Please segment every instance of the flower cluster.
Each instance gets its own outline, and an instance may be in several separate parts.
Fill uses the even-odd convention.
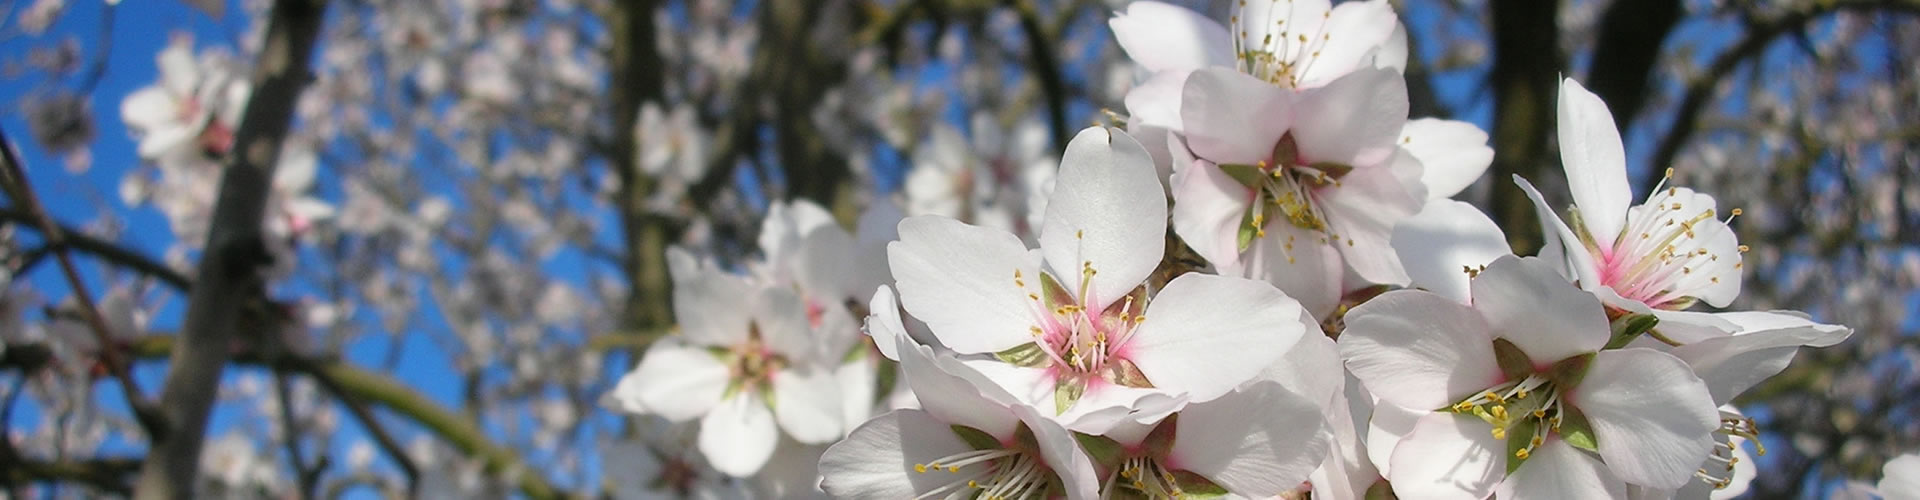
[[[1756,424],[1729,405],[1742,392],[1783,369],[1801,346],[1833,346],[1852,332],[1793,311],[1695,311],[1695,304],[1725,307],[1739,294],[1744,251],[1712,196],[1664,183],[1634,206],[1621,140],[1605,104],[1570,78],[1559,89],[1557,136],[1574,204],[1563,219],[1526,179],[1513,179],[1535,201],[1547,243],[1537,256],[1514,256],[1501,229],[1472,205],[1448,199],[1479,179],[1492,160],[1486,133],[1468,123],[1408,117],[1404,29],[1385,0],[1331,4],[1324,0],[1240,1],[1227,25],[1167,3],[1136,2],[1110,21],[1114,34],[1147,77],[1126,95],[1126,128],[1091,127],[1071,138],[1053,171],[1050,161],[972,162],[956,132],[935,132],[936,149],[907,183],[910,217],[883,198],[848,232],[823,208],[802,202],[772,206],[759,236],[763,259],[729,270],[677,249],[672,255],[678,332],[655,344],[609,399],[618,409],[698,424],[698,458],[726,477],[751,478],[765,495],[852,498],[1267,498],[1310,494],[1316,498],[1703,498],[1740,492],[1752,475],[1746,442],[1762,453]],[[681,473],[679,493],[709,487]]]

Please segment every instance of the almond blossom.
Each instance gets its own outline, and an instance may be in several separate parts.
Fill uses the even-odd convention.
[[[618,404],[676,421],[701,420],[698,448],[715,469],[736,477],[753,475],[772,457],[781,431],[804,443],[826,443],[842,435],[842,408],[832,368],[835,361],[816,345],[802,300],[789,289],[759,286],[743,278],[709,266],[675,266],[674,312],[680,323],[681,332],[654,344],[628,376],[636,382],[619,386],[632,392],[614,393]],[[693,261],[689,255],[672,260]]]
[[[1195,274],[1178,276],[1155,295],[1142,284],[1162,259],[1166,212],[1147,152],[1129,136],[1114,130],[1092,127],[1079,133],[1068,145],[1039,239],[1042,248],[1030,250],[1011,234],[935,216],[912,217],[900,222],[900,241],[889,245],[889,258],[906,311],[927,324],[940,343],[962,355],[979,355],[969,362],[1023,401],[1071,424],[1096,412],[1125,410],[1142,397],[1183,393],[1196,402],[1220,397],[1277,360],[1302,333],[1298,304],[1268,284],[1244,279]]]
[[[1193,404],[1151,423],[1124,422],[1102,436],[1083,436],[1079,438],[1104,472],[1101,489],[1103,497],[1183,498],[1187,496],[1228,493],[1250,498],[1270,497],[1298,487],[1327,455],[1331,436],[1317,404],[1273,382],[1260,382],[1204,403]]]
[[[122,103],[121,116],[139,137],[139,154],[142,158],[169,161],[191,161],[197,158],[224,155],[232,146],[234,134],[250,90],[248,82],[224,53],[209,51],[196,60],[190,38],[177,38],[155,57],[159,68],[160,82],[129,94]]]
[[[1722,421],[1708,387],[1685,362],[1669,354],[1646,348],[1605,349],[1613,335],[1598,299],[1572,286],[1541,260],[1500,257],[1472,280],[1472,306],[1427,292],[1412,290],[1388,292],[1352,310],[1339,343],[1350,370],[1378,397],[1402,408],[1428,410],[1394,449],[1388,475],[1398,496],[1427,498],[1615,498],[1625,496],[1629,485],[1673,489],[1687,484],[1716,442],[1711,437]]]

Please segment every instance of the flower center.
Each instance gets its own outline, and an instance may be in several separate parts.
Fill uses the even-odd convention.
[[[1221,165],[1222,171],[1252,191],[1252,201],[1243,217],[1239,248],[1244,252],[1254,239],[1264,237],[1266,224],[1277,219],[1284,219],[1298,228],[1325,233],[1327,240],[1338,241],[1338,236],[1329,233],[1323,209],[1318,204],[1315,191],[1322,188],[1340,186],[1342,178],[1353,170],[1352,166],[1327,162],[1313,163],[1301,157],[1295,140],[1289,132],[1276,142],[1268,160],[1252,165]],[[1290,251],[1294,242],[1288,241],[1284,246]]]
[[[1515,458],[1526,460],[1535,448],[1543,444],[1549,435],[1560,431],[1566,407],[1554,382],[1542,375],[1534,374],[1517,381],[1509,381],[1490,388],[1452,406],[1452,412],[1475,416],[1492,425],[1491,435],[1498,440],[1505,440],[1512,434],[1528,435],[1526,443],[1513,448]]]
[[[1235,51],[1239,70],[1284,88],[1299,87],[1301,77],[1319,57],[1322,49],[1330,42],[1331,34],[1325,31],[1325,20],[1330,17],[1331,10],[1320,13],[1321,23],[1311,29],[1312,33],[1305,31],[1293,32],[1286,24],[1288,20],[1306,17],[1294,11],[1294,2],[1287,0],[1288,14],[1273,20],[1274,24],[1256,40],[1249,32],[1243,29],[1237,34]],[[1228,24],[1240,26],[1241,16],[1247,15],[1244,1],[1236,4],[1236,11]],[[1268,17],[1280,6],[1269,6]],[[1281,0],[1266,0],[1277,5]]]
[[[1739,254],[1723,256],[1732,247],[1743,253],[1747,247],[1734,245],[1732,238],[1719,233],[1732,231],[1727,225],[1732,219],[1718,220],[1714,206],[1698,206],[1711,201],[1688,190],[1671,187],[1657,188],[1645,203],[1629,210],[1626,227],[1611,248],[1596,252],[1600,259],[1600,280],[1623,297],[1645,303],[1650,307],[1677,310],[1691,306],[1697,296],[1720,282],[1726,274],[1740,272],[1742,264]],[[1732,216],[1740,215],[1740,209],[1733,209]]]
[[[1100,376],[1119,383],[1123,380],[1107,370],[1119,361],[1120,348],[1126,344],[1145,317],[1142,313],[1146,303],[1144,289],[1139,289],[1101,311],[1091,309],[1090,304],[1097,303],[1089,284],[1097,272],[1090,262],[1083,262],[1077,295],[1069,295],[1050,273],[1042,272],[1043,292],[1048,296],[1029,295],[1036,324],[1030,331],[1035,337],[1035,345],[1055,367],[1071,377],[1083,379]],[[1016,284],[1024,287],[1024,277],[1016,270]]]
[[[1130,489],[1152,499],[1162,499],[1185,498],[1186,492],[1180,487],[1178,479],[1171,470],[1152,457],[1141,456],[1128,459],[1110,475],[1103,490],[1104,496],[1112,496],[1113,490],[1122,487]]]
[[[985,499],[1023,499],[1044,497],[1053,478],[1052,470],[1030,452],[1008,449],[987,449],[962,452],[914,466],[915,473],[943,473],[952,476],[952,480],[915,497],[916,500],[933,498],[958,499],[964,498]]]
[[[750,389],[760,384],[770,382],[771,375],[783,369],[788,363],[784,356],[771,350],[762,339],[758,329],[756,324],[750,328],[749,338],[745,343],[735,346],[731,350],[730,370],[733,379],[741,388]]]

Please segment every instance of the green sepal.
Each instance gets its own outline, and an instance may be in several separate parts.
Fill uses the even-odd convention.
[[[1036,343],[1028,343],[995,353],[995,358],[1001,361],[1018,366],[1031,368],[1044,366],[1048,362],[1048,357],[1043,349]]]
[[[1514,343],[1504,338],[1495,338],[1492,342],[1497,363],[1505,376],[1510,379],[1517,380],[1524,379],[1534,373],[1534,367],[1529,356]]]
[[[1110,381],[1116,384],[1128,387],[1141,388],[1154,388],[1153,384],[1138,368],[1131,360],[1122,358],[1110,360],[1106,366]]]
[[[1074,432],[1073,435],[1083,449],[1093,461],[1097,465],[1104,469],[1118,469],[1127,457],[1125,448],[1117,442],[1107,437]]]
[[[1175,413],[1167,417],[1157,424],[1142,441],[1140,447],[1146,454],[1158,456],[1167,456],[1171,451],[1176,436],[1179,413]]]
[[[1594,433],[1588,420],[1578,409],[1570,406],[1564,406],[1561,411],[1561,421],[1558,432],[1564,441],[1575,448],[1597,453],[1598,449],[1597,437]]]
[[[1086,379],[1081,377],[1068,377],[1060,380],[1054,391],[1054,400],[1056,408],[1055,415],[1063,414],[1079,399],[1084,395],[1087,385]]]
[[[1547,374],[1548,379],[1556,384],[1560,391],[1569,391],[1578,386],[1591,367],[1592,360],[1596,357],[1596,353],[1588,353],[1560,360],[1550,368]]]
[[[1363,500],[1396,500],[1397,496],[1393,493],[1391,483],[1384,479],[1381,479],[1376,481],[1367,488],[1363,495]]]
[[[1200,499],[1225,497],[1228,493],[1226,489],[1198,474],[1183,470],[1170,471],[1176,484],[1183,494],[1180,498],[1196,498]]]
[[[1527,448],[1536,432],[1539,420],[1530,418],[1523,418],[1507,429],[1506,441],[1506,473],[1511,474],[1521,466],[1527,459],[1521,458],[1517,455],[1518,451]]]
[[[982,450],[999,449],[1003,447],[999,440],[987,433],[973,428],[957,425],[951,425],[950,429],[963,441],[976,450]]]
[[[1048,311],[1053,311],[1062,306],[1076,304],[1071,291],[1063,285],[1050,273],[1040,271],[1043,304]]]
[[[1613,320],[1610,325],[1612,334],[1604,349],[1620,349],[1642,334],[1650,331],[1658,324],[1659,319],[1652,314],[1636,313],[1631,313]]]
[[[1244,212],[1237,231],[1237,250],[1244,253],[1259,235],[1259,228],[1254,224],[1253,215],[1255,210],[1262,210],[1265,204],[1265,194],[1263,190],[1254,199],[1255,206]]]
[[[1267,174],[1259,167],[1254,165],[1234,164],[1222,164],[1218,167],[1228,176],[1245,187],[1257,190],[1264,186],[1264,178]]]

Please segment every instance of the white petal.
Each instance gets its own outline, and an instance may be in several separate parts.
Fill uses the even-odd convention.
[[[1626,175],[1626,166],[1622,141],[1611,114],[1603,101],[1571,78],[1563,79],[1558,100],[1558,137],[1563,165],[1571,192],[1585,227],[1600,248],[1611,248],[1622,229],[1632,196]]]
[[[180,110],[175,98],[160,87],[150,86],[139,89],[122,100],[121,109],[122,119],[131,127],[145,132],[168,126],[173,126],[179,123]]]
[[[749,310],[749,302],[754,288],[741,277],[712,268],[699,268],[692,276],[674,276],[673,309],[682,334],[693,344],[715,346],[729,346],[744,343],[748,339],[750,316],[741,312]]]
[[[615,388],[604,395],[600,402],[603,407],[619,412],[630,414],[650,414],[641,400],[640,394],[650,381],[640,377],[637,371],[632,371],[621,377],[616,384]]]
[[[706,413],[719,404],[731,380],[729,368],[704,347],[687,345],[672,341],[664,341],[651,347],[629,377],[638,379],[638,390],[633,394],[638,406],[673,421],[685,421]]]
[[[1200,158],[1221,164],[1243,164],[1250,165],[1269,160],[1274,146],[1292,124],[1293,97],[1285,91],[1255,77],[1227,68],[1209,68],[1195,71],[1187,78],[1180,107],[1181,119],[1189,147]]]
[[[1347,366],[1375,395],[1391,403],[1411,409],[1427,410],[1446,407],[1469,395],[1490,387],[1502,377],[1492,346],[1487,323],[1471,309],[1441,296],[1422,291],[1402,290],[1385,293],[1355,308],[1346,316],[1347,326],[1338,343]]]
[[[1410,121],[1402,128],[1400,145],[1409,153],[1418,158],[1425,168],[1421,181],[1428,187],[1428,199],[1449,198],[1477,181],[1490,165],[1494,152],[1488,144],[1489,134],[1470,122],[1425,118]]]
[[[1366,2],[1351,1],[1341,3],[1333,9],[1322,27],[1315,32],[1327,37],[1320,44],[1311,46],[1313,50],[1309,55],[1311,61],[1303,70],[1299,87],[1318,86],[1358,69],[1376,65],[1372,57],[1386,48],[1400,24],[1389,3],[1384,1]],[[1405,41],[1402,37],[1397,48],[1402,68],[1406,55]],[[1399,69],[1391,69],[1395,74],[1401,73]],[[1381,68],[1391,68],[1393,64],[1389,64]]]
[[[1883,477],[1876,487],[1887,500],[1920,498],[1920,455],[1909,453],[1895,457],[1887,462],[1883,467]]]
[[[868,351],[857,359],[842,364],[834,370],[834,377],[841,393],[841,421],[843,427],[850,427],[871,417],[876,404],[880,363]]]
[[[1602,459],[1620,479],[1636,484],[1667,489],[1677,489],[1685,484],[1714,445],[1711,434],[1719,424],[1719,414],[1707,387],[1683,361],[1670,355],[1646,348],[1601,351],[1595,356],[1586,375],[1570,396],[1592,425]]]
[[[1068,500],[1090,500],[1097,498],[1098,480],[1090,458],[1084,452],[1070,432],[1056,423],[1042,416],[1031,407],[1015,406],[1013,410],[1032,433],[1044,461],[1062,481]]]
[[[824,361],[821,357],[822,352],[813,333],[804,303],[790,288],[765,287],[756,291],[752,299],[750,313],[762,339],[771,350],[784,355],[794,362],[810,364]]]
[[[843,395],[833,372],[824,370],[788,369],[776,373],[772,378],[772,404],[776,420],[781,428],[799,442],[809,444],[822,444],[832,442],[842,436]]]
[[[1374,165],[1384,161],[1393,154],[1408,112],[1408,101],[1404,77],[1391,70],[1367,68],[1355,71],[1322,87],[1308,90],[1299,100],[1295,112],[1295,125],[1292,131],[1302,157],[1311,162],[1330,162],[1353,166]]]
[[[697,440],[697,447],[715,470],[733,477],[746,477],[755,474],[771,457],[779,437],[778,431],[773,414],[755,391],[738,391],[717,406],[701,420],[701,427]]]
[[[1627,497],[1626,484],[1615,478],[1599,460],[1557,438],[1552,438],[1532,451],[1531,457],[1498,486],[1495,497],[1505,499],[1562,499],[1573,500],[1590,499],[1601,500]]]
[[[1711,393],[1716,404],[1726,404],[1746,390],[1783,370],[1791,361],[1801,346],[1825,347],[1845,339],[1851,331],[1844,327],[1819,324],[1792,315],[1764,312],[1738,312],[1718,314],[1748,328],[1735,335],[1705,339],[1675,348],[1669,353],[1687,363],[1704,382]]]
[[[1053,193],[1049,199],[1039,241],[1048,265],[1063,284],[1079,282],[1083,266],[1089,265],[1096,271],[1087,288],[1092,297],[1079,297],[1089,309],[1102,310],[1110,302],[1131,292],[1156,268],[1164,253],[1167,212],[1164,191],[1157,177],[1150,156],[1138,142],[1118,129],[1095,127],[1082,130],[1066,147]]]
[[[850,297],[860,288],[855,281],[861,279],[859,269],[871,266],[870,261],[858,261],[854,237],[837,226],[827,226],[812,231],[800,241],[795,251],[792,270],[794,281],[810,300],[841,302]],[[878,280],[875,285],[885,280]]]
[[[944,217],[921,216],[904,219],[899,226],[901,240],[889,245],[888,254],[902,303],[912,316],[926,322],[942,344],[963,354],[999,352],[1031,341],[1030,329],[1034,325],[1028,293],[1039,293],[1039,263],[1016,237],[1003,231],[968,225]],[[1016,272],[1021,276],[1024,287],[1016,285]]]
[[[900,338],[909,338],[900,315],[893,290],[889,287],[883,285],[877,289],[870,301],[870,314],[865,321],[863,330],[871,339],[883,356],[890,360],[899,361],[897,346]]]
[[[1474,306],[1485,318],[1497,336],[1509,340],[1526,353],[1537,368],[1574,356],[1599,350],[1612,335],[1602,304],[1592,294],[1575,287],[1540,259],[1504,256],[1489,264],[1471,283]]]
[[[1421,419],[1432,412],[1424,410],[1413,410],[1404,408],[1385,401],[1378,401],[1372,407],[1371,418],[1364,423],[1365,449],[1366,457],[1384,475],[1391,475],[1391,461],[1394,451],[1402,440],[1412,432]]]
[[[1500,228],[1480,210],[1468,203],[1446,199],[1434,199],[1428,201],[1420,213],[1399,223],[1393,230],[1392,244],[1414,285],[1464,304],[1471,303],[1469,269],[1477,270],[1501,256],[1512,253]]]
[[[943,472],[916,473],[915,464],[923,464],[972,449],[957,437],[948,424],[918,410],[899,410],[882,415],[866,422],[851,432],[847,438],[829,448],[820,459],[821,487],[836,498],[910,498],[951,482],[956,478]]]
[[[1599,271],[1594,257],[1583,243],[1545,201],[1543,196],[1525,179],[1515,175],[1513,179],[1534,204],[1537,216],[1541,221],[1545,241],[1538,257],[1556,264],[1565,261],[1562,275],[1581,284],[1582,288],[1593,289],[1600,285]]]
[[[1409,56],[1408,35],[1404,24],[1398,22],[1396,17],[1395,28],[1386,41],[1381,44],[1374,53],[1373,66],[1377,68],[1388,69],[1404,74]],[[1387,0],[1367,0],[1372,3],[1387,3]]]
[[[1482,500],[1492,493],[1505,472],[1505,441],[1493,439],[1489,425],[1475,417],[1445,412],[1435,412],[1421,418],[1407,438],[1401,441],[1393,454],[1390,480],[1395,494],[1401,498]]]
[[[1174,231],[1190,247],[1225,275],[1236,275],[1241,267],[1238,243],[1238,232],[1244,214],[1248,212],[1253,191],[1229,177],[1214,163],[1203,160],[1197,160],[1189,165],[1183,165],[1170,179],[1174,203],[1171,212],[1171,220]]]
[[[1131,424],[1157,422],[1186,406],[1187,397],[1183,394],[1160,389],[1128,387],[1099,380],[1089,382],[1084,394],[1065,412],[1051,419],[1068,429],[1080,433],[1094,435],[1108,435],[1116,428],[1123,428]],[[1048,406],[1034,405],[1039,409]]]
[[[1154,1],[1140,1],[1129,4],[1124,12],[1119,12],[1108,22],[1114,37],[1130,58],[1150,72],[1191,69],[1209,66],[1233,67],[1234,63],[1231,39],[1226,27],[1202,14],[1186,8]]]
[[[1128,91],[1123,100],[1130,117],[1129,132],[1139,127],[1156,127],[1177,132],[1183,130],[1182,106],[1185,86],[1191,70],[1157,72]],[[1147,143],[1145,135],[1135,134],[1143,143]]]
[[[1279,361],[1265,369],[1261,375],[1242,388],[1260,383],[1264,380],[1277,382],[1290,391],[1306,398],[1322,408],[1327,408],[1336,395],[1344,389],[1345,376],[1331,376],[1344,373],[1337,344],[1324,334],[1315,320],[1302,311],[1301,323],[1305,328],[1303,334]]]
[[[1335,188],[1316,191],[1314,195],[1325,210],[1329,235],[1333,237],[1332,245],[1341,251],[1347,265],[1360,277],[1369,283],[1403,285],[1409,281],[1404,269],[1390,245],[1392,230],[1397,224],[1418,212],[1425,200],[1422,195],[1409,191],[1393,169],[1381,165],[1368,168],[1357,168],[1342,179],[1341,184]],[[1416,160],[1396,151],[1390,151],[1395,163],[1406,162],[1408,168],[1418,168]]]
[[[1149,303],[1145,320],[1121,348],[1124,358],[1131,360],[1156,388],[1188,393],[1196,403],[1218,397],[1263,371],[1285,353],[1279,348],[1293,345],[1304,331],[1298,304],[1267,283],[1243,279],[1191,273],[1175,278]]]
[[[1310,477],[1313,498],[1362,498],[1367,490],[1383,477],[1368,456],[1368,448],[1371,438],[1363,433],[1372,410],[1371,399],[1360,386],[1357,380],[1350,380],[1345,391],[1335,395],[1333,404],[1328,408],[1328,422],[1333,434],[1330,457]]]
[[[949,357],[939,356],[926,346],[915,346],[902,342],[898,349],[902,356],[901,365],[907,383],[915,394],[922,396],[921,403],[925,410],[941,420],[982,431],[1004,440],[1010,440],[1014,436],[1017,420],[1004,406],[1013,397],[978,373]]]
[[[1303,228],[1287,223],[1274,223],[1269,226],[1267,237],[1257,239],[1243,258],[1249,274],[1254,278],[1266,280],[1297,301],[1317,319],[1326,319],[1339,305],[1343,291],[1345,265],[1340,253],[1322,232]]]
[[[1316,404],[1273,383],[1261,383],[1207,402],[1189,406],[1179,413],[1175,439],[1169,457],[1182,468],[1205,477],[1235,494],[1253,498],[1269,497],[1297,487],[1326,457],[1331,434]]]

